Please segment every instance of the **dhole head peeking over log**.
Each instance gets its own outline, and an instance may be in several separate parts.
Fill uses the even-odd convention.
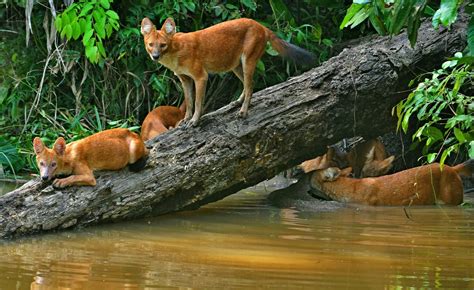
[[[305,50],[280,39],[270,30],[254,20],[243,18],[224,22],[199,31],[184,33],[177,33],[173,19],[169,18],[165,21],[160,30],[156,29],[150,19],[144,18],[141,23],[141,32],[143,36],[146,50],[152,60],[157,61],[174,72],[178,77],[183,86],[187,109],[184,121],[196,126],[202,114],[203,104],[208,76],[209,73],[232,71],[243,83],[243,91],[237,102],[242,105],[239,113],[239,117],[246,117],[253,89],[253,77],[256,65],[265,50],[266,43],[270,42],[273,48],[281,55],[302,64],[310,64],[314,63],[313,55]],[[193,112],[193,98],[194,100],[194,115]]]
[[[47,148],[39,137],[34,138],[33,145],[37,163],[41,177],[44,181],[51,180],[60,175],[69,175],[68,177],[53,180],[53,186],[61,188],[73,185],[85,185],[96,186],[96,180],[93,174],[93,170],[119,170],[129,164],[131,171],[137,171],[141,169],[145,166],[147,152],[144,144],[138,135],[124,128],[118,128],[103,131],[92,135],[83,139],[66,144],[64,138],[60,137],[54,143],[52,149]]]
[[[318,169],[322,169],[330,167],[344,168],[351,167],[353,175],[356,177],[374,177],[384,175],[392,168],[392,164],[395,158],[394,156],[387,157],[387,153],[383,144],[377,137],[360,143],[351,148],[349,152],[343,152],[338,148],[334,146],[330,146],[325,154],[304,162],[299,165],[299,167],[303,172],[307,173]]]

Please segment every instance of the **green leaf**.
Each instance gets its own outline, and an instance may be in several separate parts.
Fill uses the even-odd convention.
[[[290,11],[283,0],[270,0],[270,5],[277,21],[283,21],[294,22],[294,19]],[[226,4],[227,8],[229,4]]]
[[[98,9],[97,11],[96,8],[92,13],[92,15],[96,23],[101,21],[102,18],[104,18],[104,14],[100,13]]]
[[[195,12],[195,10],[196,6],[194,2],[190,1],[187,1],[183,3],[184,5],[189,11],[194,12]]]
[[[92,63],[96,63],[97,61],[97,56],[98,48],[95,46],[86,46],[85,50],[86,56]]]
[[[423,135],[424,135],[431,138],[434,141],[438,141],[443,139],[443,133],[439,129],[435,127],[429,126],[423,131]]]
[[[387,31],[385,25],[381,19],[373,13],[369,15],[369,19],[372,25],[375,29],[379,35],[386,35],[387,33]]]
[[[427,159],[428,163],[430,163],[434,162],[437,156],[437,154],[435,153],[431,153],[427,155]]]
[[[64,28],[64,34],[65,34],[67,39],[70,40],[72,36],[72,28],[70,24],[67,24]]]
[[[109,9],[110,7],[110,5],[109,0],[100,0],[100,5],[105,9]]]
[[[457,145],[453,145],[444,150],[441,156],[440,161],[440,165],[443,166],[446,159],[453,151],[456,152],[457,150]]]
[[[74,40],[77,40],[81,34],[81,27],[79,23],[77,22],[75,22],[72,26],[72,36]]]
[[[54,24],[57,30],[60,31],[62,30],[62,23],[61,16],[58,15],[55,20]]]
[[[99,42],[97,42],[98,51],[101,56],[105,58],[106,57],[106,53],[102,43],[100,40]]]
[[[409,121],[412,111],[413,110],[409,109],[405,112],[405,114],[402,121],[402,128],[403,132],[405,132],[406,133],[408,129]]]
[[[96,33],[101,39],[105,39],[106,38],[105,25],[105,18],[103,18],[102,17],[101,21],[94,24],[94,29]],[[104,20],[103,22],[102,19]]]
[[[472,14],[468,26],[467,32],[467,36],[468,48],[469,48],[468,53],[470,56],[474,56],[474,14]]]
[[[339,27],[340,29],[341,30],[347,26],[349,25],[349,21],[365,6],[361,4],[357,4],[353,3],[349,8],[347,11],[345,16]]]
[[[75,11],[73,10],[69,12],[68,14],[69,20],[70,25],[71,23],[71,27],[77,20],[77,15]]]
[[[81,33],[85,33],[86,32],[86,28],[87,24],[85,19],[83,18],[81,18],[78,23],[79,23],[80,27]]]
[[[263,62],[264,61],[259,60],[257,63],[256,67],[257,69],[257,71],[264,72],[265,70],[265,66]]]
[[[111,10],[107,10],[109,11],[106,11],[106,15],[111,18],[115,20],[119,20],[119,16],[118,15],[115,11]]]
[[[90,41],[89,40],[92,36],[94,31],[92,29],[87,31],[86,31],[83,38],[83,45],[86,46],[88,45],[86,44]]]
[[[474,159],[474,141],[471,141],[469,144],[469,157],[470,159]]]
[[[406,23],[408,18],[410,15],[411,9],[413,4],[411,0],[398,0],[400,1],[395,1],[394,6],[394,15],[392,20],[389,26],[389,30],[391,34],[398,34],[403,27]]]
[[[248,8],[253,11],[256,11],[257,6],[255,2],[256,1],[250,0],[241,0],[241,3]]]
[[[105,27],[107,38],[110,38],[111,34],[112,34],[113,30],[112,26],[108,23],[105,26]]]
[[[90,10],[94,8],[95,4],[96,3],[88,3],[81,9],[81,13],[79,15],[80,18],[88,14]]]
[[[458,0],[441,0],[440,8],[436,11],[435,15],[433,16],[432,23],[435,28],[438,28],[440,24],[442,24],[447,27],[451,25],[451,24],[455,22],[457,15],[457,11],[459,7],[458,2]],[[462,3],[462,1],[459,1],[460,2]]]
[[[372,7],[368,8],[364,7],[364,9],[361,9],[347,24],[347,25],[351,24],[351,29],[355,27],[364,21],[368,18],[372,11]]]
[[[454,134],[456,138],[459,142],[459,143],[463,143],[466,142],[466,138],[464,136],[463,132],[459,129],[456,127],[454,129]]]
[[[62,26],[64,27],[68,24],[70,23],[68,15],[66,13],[62,13],[64,14],[61,14],[61,18]]]

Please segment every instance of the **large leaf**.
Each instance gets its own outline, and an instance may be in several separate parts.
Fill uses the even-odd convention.
[[[469,50],[468,51],[470,56],[474,56],[474,14],[472,14],[471,17],[470,21],[468,25],[468,29],[467,34],[468,38],[467,43],[468,41],[468,46]]]
[[[389,30],[391,34],[398,34],[400,31],[405,25],[410,15],[412,7],[415,1],[411,0],[398,0],[400,1],[395,1],[394,8],[394,15],[389,27]]]
[[[367,19],[371,14],[373,9],[370,7],[367,6],[362,9],[347,23],[347,25],[351,24],[351,29],[355,27]]]
[[[340,28],[341,30],[347,26],[349,25],[349,21],[365,6],[361,4],[357,4],[353,3],[349,8],[347,11],[345,16],[341,24],[340,23]]]
[[[455,22],[457,15],[457,11],[462,1],[454,0],[441,0],[441,4],[439,9],[438,9],[433,17],[432,21],[434,28],[438,28],[440,24],[441,24],[447,27],[451,25],[451,24]]]
[[[290,22],[290,23],[295,21],[290,11],[286,5],[282,0],[270,0],[270,5],[275,16],[277,20],[278,21],[282,21],[284,20]]]

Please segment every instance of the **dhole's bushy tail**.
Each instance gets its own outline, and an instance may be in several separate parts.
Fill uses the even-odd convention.
[[[455,166],[453,168],[460,176],[469,177],[471,177],[474,173],[474,159],[469,159],[463,163]]]
[[[275,33],[268,29],[266,30],[267,38],[270,43],[275,50],[282,56],[290,59],[300,65],[306,66],[310,66],[314,65],[315,61],[314,55],[308,51],[304,49],[292,44],[285,41],[277,37]]]
[[[134,163],[128,165],[130,171],[135,172],[137,172],[143,169],[146,165],[148,157],[148,155],[145,155]]]

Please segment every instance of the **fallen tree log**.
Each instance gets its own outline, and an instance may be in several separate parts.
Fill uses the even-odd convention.
[[[97,187],[74,187],[55,191],[51,186],[44,187],[39,180],[30,181],[20,188],[0,198],[0,237],[5,238],[20,235],[167,213],[184,209],[193,209],[269,178],[286,169],[324,152],[327,145],[332,144],[345,137],[358,136],[373,137],[394,129],[394,121],[391,115],[391,108],[407,94],[407,85],[418,70],[429,71],[439,66],[445,58],[464,48],[466,41],[466,19],[461,19],[449,30],[435,31],[428,22],[422,25],[416,47],[411,49],[405,33],[395,37],[373,37],[358,46],[345,50],[320,66],[292,79],[254,94],[248,118],[244,120],[237,118],[238,106],[230,105],[202,117],[199,127],[186,129],[179,127],[158,137],[149,144],[152,149],[147,167],[139,173],[132,173],[125,169],[121,171],[96,173]]]

